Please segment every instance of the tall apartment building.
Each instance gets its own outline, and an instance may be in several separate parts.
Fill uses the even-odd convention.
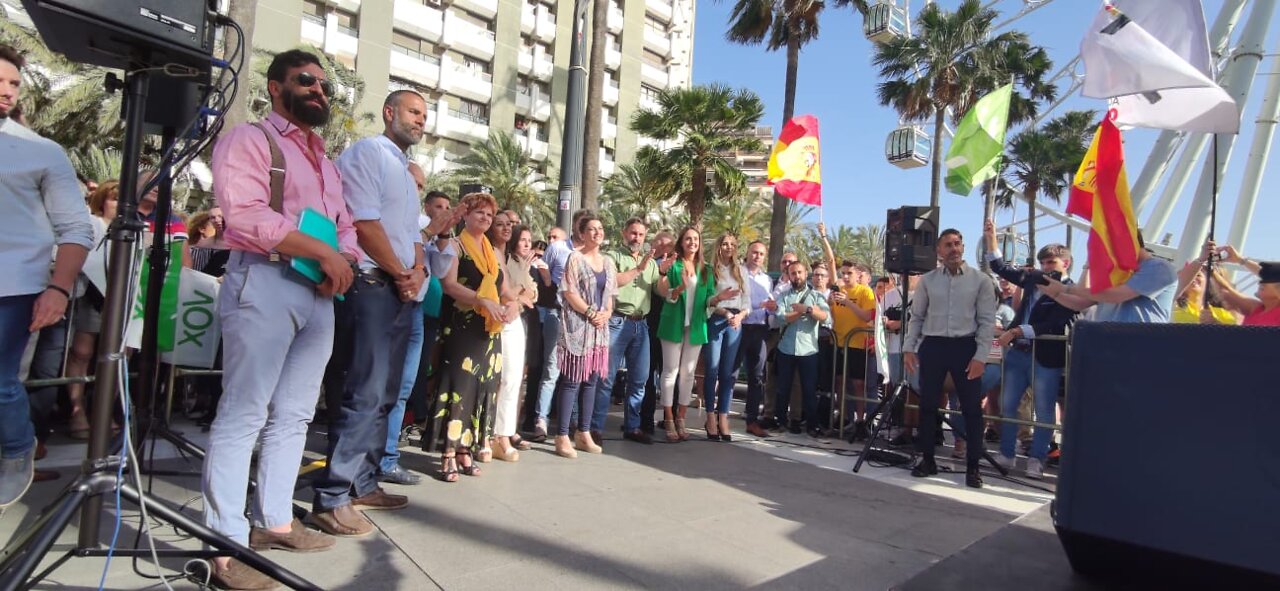
[[[754,195],[759,194],[773,194],[773,187],[767,184],[768,176],[768,163],[775,141],[771,126],[756,126],[750,135],[761,142],[761,149],[757,151],[745,151],[739,150],[729,154],[725,154],[746,177],[746,185],[749,192]]]
[[[360,110],[377,113],[388,91],[404,88],[415,89],[428,98],[429,108],[424,146],[415,153],[426,171],[446,170],[493,131],[514,133],[546,172],[559,167],[571,45],[573,0],[259,0],[253,43],[256,47],[277,51],[309,43],[357,71],[367,84]],[[659,90],[691,84],[695,0],[609,0],[607,72],[602,112],[588,115],[602,118],[601,173],[607,177],[619,162],[628,162],[645,139],[629,131],[627,123],[639,108],[657,108],[653,98]]]

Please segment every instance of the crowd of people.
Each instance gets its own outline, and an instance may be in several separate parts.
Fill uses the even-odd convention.
[[[202,480],[207,525],[257,550],[318,551],[374,530],[362,511],[404,508],[409,498],[386,491],[381,484],[417,485],[423,474],[401,465],[399,447],[404,426],[417,428],[423,450],[438,455],[437,479],[449,483],[480,475],[491,460],[516,462],[533,444],[551,440],[559,457],[604,453],[606,420],[615,395],[621,401],[623,440],[652,445],[659,424],[668,443],[687,442],[690,406],[702,407],[706,439],[732,442],[731,405],[740,376],[745,374],[744,433],[761,438],[787,431],[819,437],[835,426],[821,393],[850,394],[855,402],[837,414],[857,439],[868,437],[867,417],[882,392],[873,328],[884,326],[889,384],[907,381],[920,403],[897,442],[915,444],[921,454],[913,476],[936,475],[940,406],[957,408],[954,455],[965,460],[967,485],[980,488],[984,440],[1000,441],[999,462],[1014,465],[1019,427],[987,425],[982,413],[1016,417],[1026,398],[1038,423],[1056,423],[1066,356],[1065,332],[1082,313],[1098,321],[1280,325],[1280,265],[1255,262],[1212,242],[1180,272],[1143,249],[1140,269],[1123,283],[1098,292],[1071,281],[1072,252],[1060,244],[1039,249],[1036,268],[1002,260],[991,221],[984,227],[985,270],[967,264],[962,233],[945,229],[937,240],[938,267],[899,286],[860,261],[838,260],[819,224],[825,255],[809,263],[787,252],[777,279],[765,270],[767,244],[689,227],[671,233],[634,217],[613,237],[593,211],[575,211],[569,231],[532,229],[486,192],[452,196],[428,188],[409,151],[422,139],[427,110],[424,96],[396,90],[383,102],[383,133],[359,140],[331,161],[314,129],[327,123],[332,86],[316,55],[296,50],[276,54],[266,74],[273,109],[265,119],[228,130],[215,144],[212,162],[217,207],[167,224],[182,244],[182,265],[220,278],[221,380],[199,382],[203,398],[216,401]],[[116,214],[120,186],[107,180],[86,194],[61,148],[24,128],[13,116],[24,62],[15,52],[0,46],[0,150],[20,155],[2,162],[0,318],[0,509],[18,501],[30,483],[50,409],[22,387],[21,358],[56,330],[73,334],[64,376],[84,376],[95,356],[103,294],[76,275]],[[312,530],[294,518],[292,504],[300,459],[318,406],[326,410],[326,464],[313,481]],[[213,582],[227,589],[269,589],[274,581],[234,559],[214,558]],[[1210,258],[1246,267],[1262,280],[1255,297],[1241,294],[1216,266],[1209,282],[1203,269]],[[1027,477],[1040,478],[1054,440],[1052,429],[1038,425],[1025,452]],[[68,386],[68,435],[88,438],[84,385]],[[301,215],[320,216],[335,229],[337,248],[298,228]],[[310,259],[323,273],[318,283],[293,270],[293,259]],[[141,198],[138,216],[156,229],[154,193]]]

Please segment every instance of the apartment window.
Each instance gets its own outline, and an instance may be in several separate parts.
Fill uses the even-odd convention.
[[[451,109],[453,115],[466,120],[479,124],[488,125],[489,121],[489,108],[487,104],[477,102],[464,99],[457,99],[459,106],[455,109]]]
[[[359,20],[357,15],[353,13],[341,10],[335,10],[335,14],[337,19],[337,27],[339,31],[351,36],[358,36]]]
[[[388,85],[389,92],[393,92],[401,90],[410,90],[416,92],[424,97],[424,99],[430,104],[427,106],[434,106],[430,100],[425,98],[430,94],[430,90],[426,87],[409,80],[392,76],[389,78]]]
[[[615,152],[613,148],[607,147],[603,147],[603,160],[607,162],[615,162]]]
[[[536,125],[535,137],[538,141],[547,142],[549,137],[548,132],[548,125]],[[540,172],[543,172],[541,173],[545,174],[545,170]]]
[[[516,90],[519,95],[528,96],[532,94],[532,90],[529,78],[523,75],[519,75],[517,78]]]
[[[606,121],[611,124],[616,126],[618,122],[617,113],[617,107],[611,107],[606,110]]]
[[[649,65],[659,68],[666,68],[666,58],[658,53],[648,49],[644,49],[642,55],[642,60]]]
[[[608,43],[607,47],[615,51],[621,52],[621,48],[622,48],[619,37],[617,35],[609,34],[607,38],[608,39]]]
[[[315,0],[303,0],[303,11],[302,15],[304,20],[323,26],[325,23],[326,8],[322,3]]]
[[[653,87],[646,84],[641,84],[640,95],[641,100],[649,100],[647,101],[657,102],[660,91]]]
[[[661,22],[649,15],[645,15],[645,24],[646,28],[658,33],[665,35],[668,31],[666,24]]]
[[[464,10],[455,8],[454,14],[457,19],[465,22],[481,30],[491,39],[495,38],[493,30],[494,23],[479,16]]]
[[[392,44],[392,50],[424,61],[439,64],[439,58],[435,56],[436,46],[430,42],[411,34],[393,29]]]

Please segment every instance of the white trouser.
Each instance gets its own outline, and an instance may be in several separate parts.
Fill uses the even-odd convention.
[[[496,412],[493,436],[499,437],[515,435],[518,418],[518,406],[525,364],[526,334],[522,319],[518,319],[503,326],[501,337],[501,349],[502,369],[496,404]]]
[[[661,402],[663,407],[671,407],[675,393],[676,382],[678,374],[680,387],[679,398],[680,406],[686,406],[690,403],[694,384],[696,367],[702,346],[689,344],[689,330],[686,328],[681,342],[677,343],[662,340],[661,344],[663,356],[663,368],[661,376]]]

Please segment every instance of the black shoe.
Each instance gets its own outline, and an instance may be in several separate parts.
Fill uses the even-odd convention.
[[[378,473],[377,481],[403,485],[416,485],[421,483],[421,476],[408,471],[398,464],[390,471]]]
[[[996,429],[992,428],[987,428],[985,432],[984,438],[986,442],[995,443],[1000,441],[1000,434]]]
[[[624,439],[635,442],[648,445],[652,445],[653,441],[650,435],[641,430],[638,429],[624,433]]]
[[[779,428],[778,422],[773,418],[766,418],[758,422],[760,426],[766,430],[775,430]]]
[[[967,468],[965,481],[966,485],[971,488],[983,488],[983,483],[979,469],[976,467]]]
[[[853,438],[854,441],[864,441],[869,438],[869,433],[865,421],[857,421],[855,424]]]
[[[595,445],[602,447],[604,446],[604,440],[602,432],[595,430],[590,430],[590,436],[592,440]]]
[[[792,421],[789,426],[788,431],[792,434],[802,434],[803,430],[801,423],[798,421]]]
[[[916,477],[924,477],[938,474],[938,470],[934,458],[929,456],[926,456],[920,460],[911,472],[911,476]]]
[[[816,439],[822,438],[824,433],[820,428],[811,428],[807,430],[809,437]]]
[[[539,427],[535,427],[533,431],[531,436],[527,438],[530,442],[539,443],[545,442],[548,436],[545,430]]]
[[[914,445],[915,441],[915,437],[908,432],[903,432],[888,442],[892,446],[902,447]]]

